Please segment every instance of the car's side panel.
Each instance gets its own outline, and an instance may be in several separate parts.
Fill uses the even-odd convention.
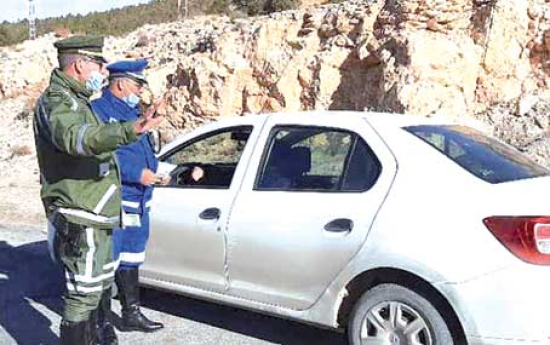
[[[154,192],[154,200],[151,218],[152,231],[147,252],[147,259],[141,270],[144,275],[167,281],[218,291],[224,291],[227,285],[224,266],[225,254],[225,237],[219,225],[226,220],[233,194],[232,190],[208,190],[160,188]],[[199,214],[206,209],[214,207],[220,209],[223,217],[216,221],[204,221],[199,218]]]
[[[230,285],[229,294],[241,298],[290,309],[303,310],[312,306],[331,282],[355,255],[366,239],[371,225],[390,187],[397,169],[394,157],[380,138],[361,117],[341,119],[337,117],[316,117],[296,119],[291,116],[268,121],[261,136],[230,217],[229,224],[228,262]],[[269,191],[254,190],[254,185],[262,154],[270,132],[274,126],[288,124],[337,128],[348,130],[359,134],[371,147],[382,164],[382,172],[375,186],[367,192],[358,193],[304,192]],[[328,222],[338,218],[352,219],[354,227],[350,233],[336,234],[325,231],[324,227]]]

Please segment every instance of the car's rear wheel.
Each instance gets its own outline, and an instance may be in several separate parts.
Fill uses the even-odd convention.
[[[426,299],[414,291],[395,284],[381,284],[366,292],[358,301],[352,311],[348,327],[350,345],[453,345],[452,335],[443,318],[434,306]]]

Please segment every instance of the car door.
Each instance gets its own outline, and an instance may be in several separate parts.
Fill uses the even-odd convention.
[[[225,225],[227,221],[230,209],[241,181],[254,139],[259,134],[253,125],[242,125],[215,129],[206,131],[181,143],[161,156],[160,161],[178,166],[173,172],[170,186],[156,186],[153,197],[151,215],[151,235],[147,251],[147,258],[142,269],[143,275],[149,279],[158,280],[213,291],[224,291],[227,287],[224,265],[226,257]],[[204,177],[197,182],[190,177],[194,167],[200,167],[204,172]]]
[[[388,192],[396,172],[395,158],[380,138],[362,117],[312,116],[304,117],[275,117],[268,120],[258,142],[264,145],[251,159],[250,168],[235,202],[229,222],[228,262],[231,294],[238,297],[297,310],[307,309],[315,302],[358,251],[366,239],[372,222]]]

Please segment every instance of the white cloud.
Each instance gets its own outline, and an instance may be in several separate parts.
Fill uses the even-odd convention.
[[[122,7],[130,5],[149,2],[149,0],[87,0],[34,0],[36,13],[37,18],[55,17],[70,14],[84,14],[95,11],[105,11],[109,9]],[[5,20],[13,22],[27,17],[29,9],[28,4],[28,0],[8,0],[7,4],[3,4],[0,14],[0,22]]]

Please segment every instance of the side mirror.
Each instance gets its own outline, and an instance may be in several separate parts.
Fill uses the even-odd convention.
[[[153,148],[154,153],[157,154],[161,151],[162,146],[161,139],[161,133],[157,130],[152,130],[148,132],[148,138],[152,148]]]

